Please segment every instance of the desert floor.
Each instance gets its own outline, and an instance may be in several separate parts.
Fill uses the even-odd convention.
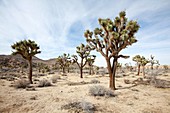
[[[4,79],[0,79],[0,113],[67,113],[69,112],[74,113],[77,111],[73,109],[69,110],[70,109],[64,109],[61,107],[69,103],[78,101],[83,103],[84,102],[89,102],[93,104],[96,108],[94,113],[170,113],[170,88],[157,88],[151,85],[145,85],[141,84],[137,85],[131,84],[126,84],[124,81],[125,79],[130,81],[130,82],[139,78],[143,76],[136,76],[135,73],[128,73],[127,76],[123,76],[116,79],[116,87],[119,89],[114,92],[116,96],[114,97],[98,96],[94,97],[89,94],[89,87],[96,85],[100,85],[108,88],[109,83],[109,79],[108,75],[103,76],[99,75],[91,75],[91,76],[84,74],[84,78],[82,80],[79,76],[79,74],[71,74],[67,74],[67,76],[62,76],[59,74],[53,74],[45,76],[37,77],[33,77],[33,79],[41,79],[45,78],[51,80],[51,76],[60,76],[59,80],[51,86],[47,87],[35,87],[35,91],[29,91],[25,89],[17,89],[11,86],[15,81],[8,81]],[[74,83],[89,82],[94,79],[99,80],[101,83],[95,84],[90,83],[84,84],[80,84],[68,85]],[[166,74],[166,76],[162,75],[157,77],[158,78],[170,81],[170,74]],[[85,112],[93,112],[91,111],[82,111]],[[38,82],[37,80],[33,82]]]

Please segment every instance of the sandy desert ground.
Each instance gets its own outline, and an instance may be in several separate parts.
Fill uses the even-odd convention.
[[[47,87],[36,87],[36,84],[32,85],[35,90],[21,89],[17,89],[13,87],[14,81],[8,81],[5,79],[0,79],[0,113],[74,113],[78,112],[97,113],[170,113],[170,88],[157,88],[151,85],[146,85],[140,84],[136,85],[132,84],[132,81],[142,77],[143,76],[136,76],[134,72],[129,73],[125,74],[129,76],[116,77],[116,86],[119,90],[114,91],[115,97],[99,96],[93,96],[89,94],[89,88],[96,85],[100,85],[108,88],[109,79],[108,75],[103,76],[99,75],[87,75],[85,74],[83,79],[79,78],[79,74],[67,74],[67,76],[61,76],[61,74],[53,74],[45,76],[37,77],[33,77],[34,83],[39,82],[37,81],[45,78],[51,80],[52,76],[60,76],[59,80],[51,86]],[[74,102],[80,102],[86,104],[88,102],[95,106],[95,110],[93,111],[87,110],[81,111],[76,110],[76,108],[68,109],[65,110],[63,106]],[[170,80],[170,73],[166,74],[162,74],[156,78],[167,80]],[[91,83],[89,82],[93,79],[101,81],[97,84]],[[125,79],[128,80],[129,84],[125,83]],[[81,84],[75,84],[77,83],[83,83]]]

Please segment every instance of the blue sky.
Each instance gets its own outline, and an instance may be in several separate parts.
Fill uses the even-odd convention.
[[[61,54],[66,53],[75,54],[76,46],[80,45],[80,43],[85,43],[84,32],[87,29],[93,30],[94,28],[99,27],[98,22],[98,18],[109,18],[114,19],[115,15],[116,17],[120,11],[125,10],[127,14],[128,20],[137,20],[141,27],[136,35],[138,42],[127,48],[120,53],[132,56],[128,59],[119,59],[119,62],[124,63],[132,62],[130,63],[134,64],[132,57],[138,54],[143,55],[147,58],[149,58],[151,54],[155,56],[155,60],[156,59],[160,60],[160,64],[170,64],[170,34],[169,36],[170,28],[170,0],[0,0],[0,54],[11,54],[12,49],[11,49],[10,45],[17,41],[25,39],[30,39],[35,40],[40,47],[42,53],[37,55],[40,58],[45,59],[54,58]],[[104,59],[99,53],[93,52],[92,53],[97,55],[97,58],[95,64],[101,66],[107,66]]]

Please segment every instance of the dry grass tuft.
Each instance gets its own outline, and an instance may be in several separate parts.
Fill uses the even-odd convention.
[[[24,88],[28,87],[29,83],[30,85],[29,81],[21,79],[22,80],[19,80],[14,83],[14,87],[17,88],[21,88],[26,89]]]
[[[95,96],[105,96],[112,97],[116,96],[112,90],[110,89],[108,89],[102,86],[98,85],[99,86],[94,86],[90,87],[89,92],[90,95]]]
[[[52,86],[51,82],[46,79],[42,79],[44,80],[40,80],[38,86],[39,87],[43,87]]]
[[[101,81],[94,79],[90,81],[90,83],[95,84],[101,83],[99,82]]]
[[[96,109],[94,105],[92,103],[83,101],[80,102],[78,101],[74,102],[71,102],[67,104],[62,106],[62,109],[70,110],[67,112],[72,112],[77,113],[81,112],[90,113],[94,113],[94,112]]]

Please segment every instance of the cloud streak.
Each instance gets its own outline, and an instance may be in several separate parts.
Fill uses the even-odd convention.
[[[99,17],[102,18],[109,18],[113,19],[121,10],[126,10],[128,19],[134,19],[138,21],[141,27],[137,35],[138,42],[128,49],[124,50],[122,53],[130,55],[140,54],[138,51],[147,56],[151,54],[155,54],[160,58],[160,62],[167,63],[164,59],[168,59],[169,54],[163,51],[170,51],[170,36],[168,35],[170,30],[170,14],[169,9],[170,2],[166,0],[157,1],[153,0],[142,0],[144,1],[136,0],[137,1],[129,0],[124,1],[108,0],[68,0],[35,0],[1,0],[0,5],[0,54],[10,54],[11,50],[10,45],[17,41],[25,39],[31,39],[36,41],[40,46],[42,53],[37,56],[41,58],[47,59],[56,57],[64,52],[72,54],[75,54],[75,47],[81,43],[85,43],[85,39],[83,36],[84,31],[87,29],[93,30],[94,28],[99,26],[97,21]],[[101,57],[97,57],[97,61],[96,64],[101,66],[102,65],[106,66],[105,61],[101,62],[104,59]],[[166,54],[163,60],[161,57],[162,54]],[[120,62],[126,62],[125,60],[120,60]],[[131,61],[130,58],[127,62]],[[99,56],[101,54],[96,54]]]

